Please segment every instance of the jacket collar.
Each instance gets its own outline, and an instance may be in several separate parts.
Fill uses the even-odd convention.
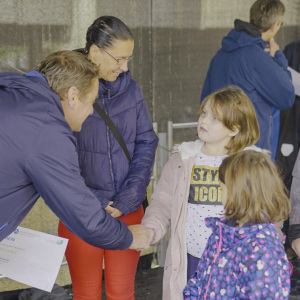
[[[111,82],[106,81],[101,79],[99,81],[99,96],[107,94],[107,97],[110,98],[120,94],[127,90],[130,84],[131,78],[131,74],[129,70],[127,72],[121,73],[117,79],[115,81]]]
[[[253,46],[257,46],[261,48],[263,50],[266,46],[267,42],[262,39],[260,35],[255,36],[255,30],[250,23],[243,22],[238,20],[237,24],[238,24],[237,28],[231,30],[222,40],[222,49],[226,52],[230,52],[234,51],[243,47]],[[250,34],[252,33],[253,35]]]
[[[234,22],[235,30],[240,31],[245,31],[249,34],[254,37],[257,37],[261,35],[261,34],[257,27],[250,23],[242,21],[243,20],[236,19]]]
[[[173,150],[172,148],[172,153],[179,153],[181,157],[182,160],[187,159],[198,154],[203,146],[204,144],[205,143],[201,140],[199,139],[197,140],[188,142],[184,142],[180,144],[174,145]],[[252,146],[246,147],[242,150],[253,150],[258,152],[262,152],[262,149],[254,145]]]
[[[232,222],[232,220],[224,219],[222,220],[218,218],[206,218],[205,221],[206,226],[212,229],[213,234],[214,234],[218,240],[220,236],[220,227],[222,231],[222,248],[225,249],[241,241],[245,241],[252,237],[256,238],[263,235],[271,235],[276,236],[275,227],[273,231],[270,223],[257,224],[247,223],[242,227],[235,226],[235,222]]]
[[[47,80],[43,75],[36,71],[31,71],[23,74],[28,77],[37,77],[43,80],[48,84],[48,81]]]
[[[187,159],[199,153],[204,144],[204,142],[199,139],[198,140],[189,142],[183,142],[183,143],[179,145],[175,145],[172,151],[172,153],[179,153],[182,159]]]

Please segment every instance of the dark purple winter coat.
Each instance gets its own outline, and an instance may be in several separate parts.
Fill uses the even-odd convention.
[[[104,207],[106,207],[109,201],[114,201],[113,206],[120,210],[125,215],[138,209],[141,205],[145,197],[147,187],[150,180],[158,139],[153,129],[152,123],[144,97],[140,87],[131,77],[130,70],[119,75],[116,81],[112,82],[102,81],[99,82],[99,97],[96,101],[107,113],[117,128],[125,142],[131,157],[131,164],[128,160],[120,145],[111,131],[96,111],[84,122],[81,132],[75,133],[77,140],[79,160],[81,171],[87,185],[92,190]]]
[[[51,209],[62,221],[68,229],[85,241],[95,246],[108,249],[126,249],[132,244],[132,235],[123,221],[113,218],[103,209],[96,198],[86,186],[80,172],[75,144],[76,140],[69,125],[66,121],[59,96],[52,91],[45,79],[39,73],[34,71],[26,76],[15,73],[0,73],[0,80],[0,231],[0,241],[9,235],[22,221],[40,196]]]

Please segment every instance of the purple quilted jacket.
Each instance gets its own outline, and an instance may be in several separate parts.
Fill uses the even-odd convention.
[[[121,74],[114,82],[99,81],[99,97],[96,102],[104,109],[118,129],[124,140],[131,156],[131,162],[130,164],[124,152],[113,134],[96,111],[84,122],[81,132],[75,134],[77,141],[77,146],[81,171],[87,185],[96,196],[101,203],[102,207],[106,207],[109,201],[114,201],[114,206],[121,211],[125,215],[138,209],[145,198],[146,190],[150,180],[158,139],[153,129],[152,123],[146,102],[140,87],[132,78],[129,71]]]

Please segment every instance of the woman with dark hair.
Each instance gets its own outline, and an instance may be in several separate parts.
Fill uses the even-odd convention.
[[[80,133],[75,133],[77,143],[81,173],[87,185],[96,196],[108,213],[115,218],[121,219],[128,225],[139,224],[144,214],[142,203],[150,180],[158,139],[154,131],[148,109],[140,87],[131,77],[128,67],[128,62],[133,58],[134,42],[132,33],[126,25],[116,17],[108,16],[103,16],[95,20],[88,29],[86,37],[86,48],[78,50],[85,53],[89,59],[99,67],[99,96],[95,104],[101,107],[115,125],[125,143],[127,150],[122,147],[109,127],[96,110],[85,122]],[[74,295],[74,299],[101,299],[102,291],[102,273],[104,259],[105,285],[107,300],[134,299],[134,287],[135,275],[140,252],[133,250],[120,251],[100,249],[89,245],[68,231],[61,221],[59,227],[59,235],[69,239],[66,255],[71,275]]]

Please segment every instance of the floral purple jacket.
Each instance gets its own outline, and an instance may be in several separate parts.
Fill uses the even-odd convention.
[[[206,218],[206,225],[211,228],[213,232],[210,237],[195,274],[189,281],[183,292],[184,300],[206,299],[288,299],[290,288],[290,278],[288,261],[282,244],[276,232],[275,226],[269,223],[250,225],[242,227],[234,227],[231,220],[221,220],[217,218]]]

